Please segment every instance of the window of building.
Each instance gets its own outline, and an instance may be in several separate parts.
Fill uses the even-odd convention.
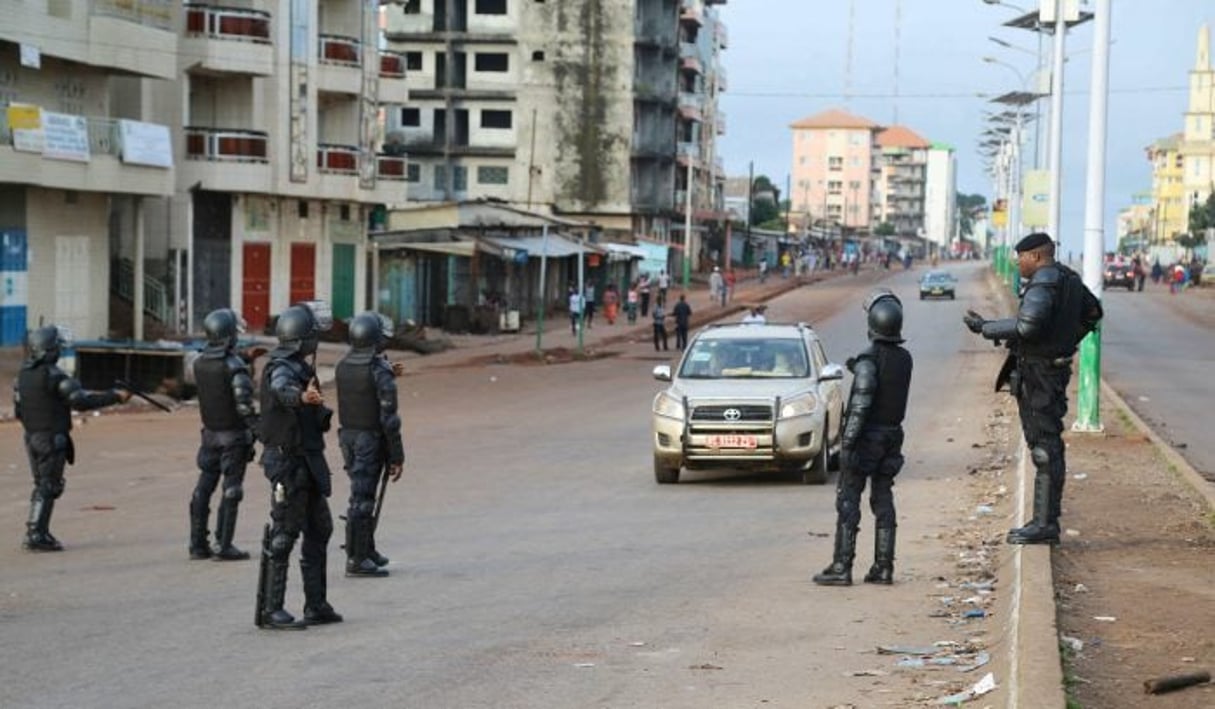
[[[434,189],[441,192],[446,190],[447,186],[447,170],[445,165],[436,165],[434,169],[434,179],[433,181]]]
[[[507,167],[495,166],[479,166],[477,169],[477,182],[481,184],[504,185],[508,184],[509,171]]]
[[[346,204],[339,205],[339,220],[345,222],[350,221],[350,206]]]
[[[402,126],[409,127],[420,127],[420,109],[404,107],[400,109],[400,122]]]
[[[540,50],[537,50],[532,52],[532,60],[540,62],[545,61],[546,56],[544,51]]]
[[[828,194],[835,195],[841,194],[842,190],[842,181],[837,181],[833,180],[828,182]]]
[[[828,167],[830,171],[841,171],[843,168],[843,158],[838,156],[829,156],[828,161]]]
[[[474,12],[480,15],[503,15],[507,14],[507,0],[476,0]]]
[[[804,165],[806,162],[806,156],[799,156],[798,161],[799,165]]]
[[[849,188],[852,190],[856,190],[860,189],[861,185],[860,181],[853,180],[849,182]]]
[[[829,204],[827,207],[827,212],[829,216],[833,216],[838,217],[842,212],[841,205],[835,204]]]
[[[416,163],[408,163],[406,166],[406,170],[405,181],[412,183],[420,183],[421,173],[421,166]]]
[[[403,14],[421,14],[421,0],[405,0],[403,10]]]
[[[301,219],[307,219],[309,215],[309,204],[305,201],[301,200],[297,202],[297,217]]]
[[[407,71],[421,71],[423,68],[423,54],[419,51],[410,51],[405,53],[406,67]]]
[[[453,166],[453,190],[460,192],[467,190],[467,176],[468,172],[466,167],[462,166]]]
[[[480,124],[481,128],[496,129],[508,129],[512,128],[512,112],[508,110],[482,110],[481,115]]]
[[[856,167],[860,165],[860,158],[855,156],[851,157],[850,162],[851,166]]]
[[[505,53],[481,53],[479,52],[475,54],[474,68],[477,72],[507,72],[509,69],[509,56]]]

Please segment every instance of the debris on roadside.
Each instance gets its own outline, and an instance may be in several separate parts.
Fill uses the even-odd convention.
[[[936,702],[937,705],[959,705],[967,701],[984,695],[994,690],[997,685],[993,673],[989,673],[967,690],[951,695],[939,698]]]
[[[1211,682],[1211,673],[1206,671],[1150,679],[1144,682],[1145,694],[1161,694]]]

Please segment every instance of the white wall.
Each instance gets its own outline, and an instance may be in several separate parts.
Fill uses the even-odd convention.
[[[69,192],[31,187],[26,192],[26,223],[29,248],[28,301],[27,326],[36,328],[40,322],[70,325],[77,339],[92,339],[107,336],[110,270],[108,235],[108,215],[109,201],[107,195],[87,192]],[[81,257],[88,260],[84,266],[62,262],[56,254],[69,245],[83,245]],[[68,194],[76,201],[71,204]]]

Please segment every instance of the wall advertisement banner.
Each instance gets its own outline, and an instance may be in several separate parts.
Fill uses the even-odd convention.
[[[11,134],[14,149],[19,151],[39,153],[43,152],[43,137],[41,111],[40,107],[31,105],[14,104],[7,107],[6,114]]]
[[[42,111],[43,154],[45,158],[82,162],[88,162],[90,158],[87,118],[80,116],[46,111]]]
[[[121,119],[119,125],[121,137],[121,158],[124,163],[165,168],[173,168],[172,147],[169,129],[166,125]]]
[[[1021,218],[1022,223],[1031,228],[1045,228],[1049,221],[1049,170],[1031,170],[1024,173]]]

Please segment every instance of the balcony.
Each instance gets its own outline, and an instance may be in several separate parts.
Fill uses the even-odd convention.
[[[703,69],[698,48],[695,44],[685,42],[680,44],[680,69],[686,71],[696,74],[703,74]]]
[[[355,67],[361,66],[361,43],[357,38],[339,35],[321,34],[319,38],[319,61],[324,64],[334,64]]]
[[[715,38],[719,49],[727,49],[729,44],[728,39],[728,32],[726,26],[722,23],[719,22],[716,26],[715,33]]]
[[[402,79],[406,77],[406,62],[404,54],[395,52],[383,51],[379,52],[380,65],[379,74],[381,78]]]
[[[357,146],[320,143],[317,150],[317,167],[319,172],[332,174],[353,175],[358,174],[359,151]]]
[[[174,181],[172,169],[134,163],[132,157],[124,158],[119,119],[107,117],[70,116],[65,125],[56,130],[59,144],[68,146],[67,150],[49,151],[42,137],[42,146],[23,144],[21,151],[13,146],[16,137],[8,124],[7,112],[0,110],[0,183],[8,182],[69,190],[108,192],[154,196],[171,194]]]
[[[192,3],[185,6],[185,31],[181,46],[182,61],[187,70],[195,73],[216,74],[230,73],[253,76],[271,76],[274,72],[273,46],[271,40],[271,17],[269,12]]]
[[[670,105],[675,103],[677,94],[674,87],[667,84],[652,82],[637,81],[634,86],[634,93],[637,100],[640,101]]]
[[[725,111],[718,110],[715,116],[714,120],[717,136],[726,135],[727,119]]]
[[[363,86],[362,75],[362,43],[356,38],[347,36],[328,34],[319,34],[318,41],[317,89],[322,92],[350,95],[361,95]]]
[[[385,155],[377,155],[377,174],[378,178],[384,180],[405,181],[407,176],[407,162],[406,157]]]
[[[715,74],[717,91],[724,92],[728,90],[727,72],[725,68],[719,65],[715,70]]]
[[[702,95],[688,92],[680,92],[679,97],[678,111],[681,117],[686,120],[699,122],[703,122],[703,107],[704,103]]]
[[[702,3],[698,0],[684,0],[680,12],[680,21],[699,26],[703,25],[704,20],[703,15],[704,13]]]
[[[692,142],[680,142],[677,146],[677,160],[679,164],[686,167],[691,162],[699,161],[701,153],[699,144]]]

